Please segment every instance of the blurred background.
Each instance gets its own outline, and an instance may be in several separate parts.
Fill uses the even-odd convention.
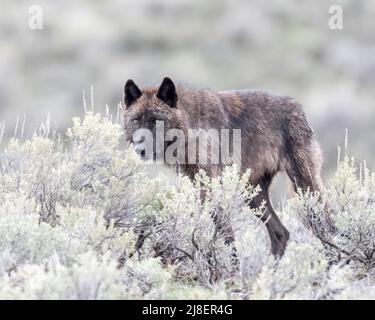
[[[122,98],[124,82],[130,77],[141,85],[159,84],[166,74],[177,81],[219,90],[250,88],[262,88],[277,94],[293,96],[303,105],[322,145],[325,157],[325,175],[329,176],[336,166],[337,145],[343,145],[346,127],[349,134],[349,150],[359,160],[367,160],[367,165],[373,169],[375,162],[375,33],[375,1],[314,1],[282,0],[276,1],[246,0],[138,0],[134,1],[106,0],[84,1],[62,0],[46,1],[2,0],[0,18],[0,121],[6,121],[5,136],[12,136],[17,117],[27,117],[27,130],[31,130],[50,113],[52,126],[63,132],[71,123],[71,117],[83,114],[82,99],[83,90],[90,98],[90,86],[94,87],[96,112],[103,111],[106,103],[114,114]],[[328,7],[334,4],[342,5],[344,15],[344,30],[331,30],[328,26]],[[29,28],[30,8],[34,5],[42,6],[43,30],[33,30]]]

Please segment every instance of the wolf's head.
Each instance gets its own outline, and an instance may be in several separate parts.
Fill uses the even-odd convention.
[[[166,144],[163,137],[164,148],[156,139],[158,130],[163,126],[163,132],[167,132],[168,130],[180,128],[180,122],[178,114],[178,97],[175,85],[171,79],[166,77],[163,81],[160,87],[151,87],[140,89],[133,80],[129,79],[126,83],[124,89],[124,102],[125,106],[124,113],[124,122],[126,138],[128,141],[133,143],[136,151],[144,160],[155,159],[157,154],[164,156],[160,154],[160,149],[165,150]],[[151,146],[146,146],[145,135],[152,134],[153,141]]]

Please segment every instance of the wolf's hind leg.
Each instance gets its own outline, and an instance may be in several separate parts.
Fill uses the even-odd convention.
[[[270,200],[269,193],[269,187],[271,183],[273,177],[267,174],[261,179],[260,184],[261,190],[257,196],[250,202],[250,207],[255,209],[260,207],[263,201],[265,204],[265,211],[260,218],[265,223],[270,237],[271,243],[271,252],[274,256],[279,257],[283,255],[289,238],[289,234],[288,230],[284,227],[273,208]]]

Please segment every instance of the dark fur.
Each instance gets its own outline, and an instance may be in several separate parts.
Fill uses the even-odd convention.
[[[251,184],[260,186],[262,190],[249,206],[258,207],[264,199],[266,203],[266,211],[262,218],[265,222],[270,235],[273,255],[282,255],[289,237],[288,232],[281,223],[271,205],[268,190],[274,176],[281,171],[285,171],[293,183],[295,190],[299,187],[305,190],[320,191],[320,170],[322,161],[320,148],[308,123],[301,107],[298,103],[289,97],[275,96],[263,91],[253,90],[229,91],[217,92],[210,90],[193,89],[182,86],[175,88],[172,81],[166,78],[160,88],[155,87],[140,89],[141,95],[135,98],[127,96],[127,92],[134,92],[136,97],[137,91],[133,82],[125,88],[125,98],[126,106],[124,114],[127,140],[131,141],[133,132],[141,126],[153,130],[153,119],[165,120],[166,130],[170,128],[180,128],[186,133],[188,128],[217,129],[241,129],[242,146],[241,165],[241,171],[251,168]],[[199,169],[199,165],[181,165],[183,172],[193,179]],[[211,177],[220,174],[222,167],[215,165],[202,166]],[[132,122],[133,118],[140,118],[137,127]]]

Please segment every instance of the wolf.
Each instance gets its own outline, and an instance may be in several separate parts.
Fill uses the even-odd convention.
[[[261,191],[257,195],[248,205],[253,209],[265,204],[265,211],[261,218],[267,228],[271,242],[271,250],[272,254],[279,257],[283,255],[289,238],[289,231],[284,227],[273,208],[270,200],[269,189],[275,175],[280,172],[286,172],[291,181],[295,192],[299,188],[313,192],[321,190],[322,183],[320,174],[322,163],[322,153],[314,133],[307,120],[304,112],[300,104],[290,97],[274,95],[262,90],[244,90],[216,91],[209,89],[202,89],[192,88],[185,85],[176,85],[170,78],[165,77],[160,86],[140,88],[130,78],[126,83],[124,89],[124,122],[126,139],[134,145],[135,149],[142,152],[142,141],[134,141],[134,134],[138,129],[145,128],[154,134],[157,121],[163,121],[166,129],[178,129],[187,134],[189,129],[241,129],[241,147],[240,162],[241,172],[251,168],[250,183],[254,186],[260,186]],[[184,163],[179,166],[182,173],[193,179],[202,167],[211,177],[221,173],[223,165],[200,164],[198,159],[197,163]]]

